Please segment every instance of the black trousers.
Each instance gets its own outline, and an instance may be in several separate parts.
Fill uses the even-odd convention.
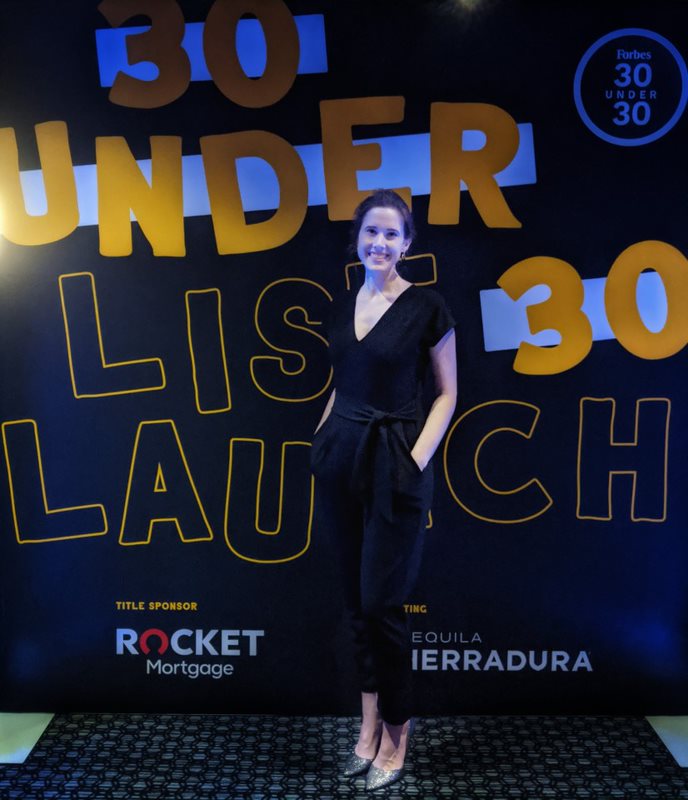
[[[316,479],[317,530],[327,539],[341,565],[342,589],[353,638],[354,653],[361,691],[378,693],[378,705],[382,718],[390,724],[401,725],[413,715],[412,678],[408,620],[403,608],[415,583],[420,565],[426,521],[432,494],[432,465],[421,472],[409,453],[422,425],[414,406],[389,413],[356,403],[337,394],[331,414],[315,436],[312,451],[312,469]]]

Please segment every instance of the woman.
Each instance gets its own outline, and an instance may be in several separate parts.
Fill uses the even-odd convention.
[[[401,277],[398,271],[415,234],[411,214],[401,197],[393,191],[379,190],[364,200],[353,215],[353,241],[366,273],[362,288],[332,305],[327,332],[335,386],[314,436],[311,464],[317,479],[319,512],[342,564],[347,608],[350,615],[362,698],[362,722],[358,741],[343,771],[349,777],[367,772],[366,788],[372,790],[400,780],[410,732],[412,710],[409,630],[403,607],[417,577],[432,488],[431,459],[450,422],[456,404],[456,359],[454,322],[440,295],[434,290],[418,287]],[[421,407],[422,382],[430,363],[437,393],[426,420]]]

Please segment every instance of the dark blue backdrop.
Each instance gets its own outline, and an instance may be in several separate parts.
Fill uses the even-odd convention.
[[[320,101],[404,96],[403,121],[353,127],[354,139],[386,137],[380,174],[359,173],[359,186],[411,186],[419,234],[407,277],[437,284],[458,320],[459,404],[451,434],[435,458],[436,489],[421,578],[410,602],[419,701],[425,713],[687,713],[685,478],[686,416],[684,313],[688,275],[679,253],[666,292],[678,343],[672,356],[641,358],[606,330],[600,284],[621,252],[641,241],[658,241],[685,253],[686,116],[680,112],[687,12],[683,3],[452,3],[287,1],[293,16],[319,15],[301,39],[315,60],[278,102],[257,109],[241,106],[195,75],[177,99],[151,109],[115,105],[100,82],[95,31],[111,27],[93,2],[65,4],[4,2],[0,11],[0,125],[15,131],[22,173],[40,168],[34,125],[59,119],[67,123],[72,162],[87,171],[77,178],[81,224],[65,238],[35,247],[2,241],[0,253],[0,414],[6,455],[0,477],[0,703],[2,710],[124,709],[343,713],[354,710],[356,698],[334,584],[336,569],[313,517],[307,445],[329,392],[326,346],[317,329],[331,295],[357,285],[357,268],[346,270],[348,223],[328,220],[319,151],[298,150],[308,170],[308,212],[293,238],[273,249],[220,256],[203,192],[200,137],[247,131],[268,131],[296,146],[322,144]],[[151,159],[151,136],[179,136],[184,159],[185,255],[157,256],[135,222],[131,256],[101,256],[93,174],[97,137],[124,137],[135,159]],[[519,124],[518,170],[501,181],[502,196],[521,227],[489,227],[470,192],[462,191],[459,223],[428,224],[430,106],[437,103],[490,104]],[[579,363],[554,374],[529,374],[513,369],[526,311],[496,293],[500,277],[516,263],[538,255],[564,260],[584,279],[594,342]],[[254,162],[241,178],[249,224],[269,219],[277,202],[273,178]],[[655,275],[639,301],[662,320],[664,300]],[[615,79],[658,96],[621,100],[604,95]],[[641,28],[600,44],[582,71],[579,107],[574,98],[575,75],[588,50],[610,33]],[[179,3],[186,23],[204,22],[210,2]],[[137,367],[104,368],[99,361],[98,324],[106,363],[147,362]],[[629,140],[660,132],[646,144],[610,142],[608,131]],[[568,312],[554,311],[545,326],[568,325]],[[467,133],[463,148],[481,148],[485,137]],[[446,156],[434,151],[437,189]],[[620,318],[634,320],[633,304],[624,300]],[[487,335],[496,331],[506,339],[488,350]],[[539,284],[557,268],[541,261]],[[368,120],[385,104],[372,100]]]

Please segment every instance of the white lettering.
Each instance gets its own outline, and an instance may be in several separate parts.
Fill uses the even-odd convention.
[[[464,663],[464,671],[471,669],[480,670],[480,662],[482,658],[482,654],[476,650],[466,650],[463,655]]]
[[[173,634],[170,639],[172,650],[180,655],[190,655],[194,652],[191,647],[182,647],[179,641],[182,637],[188,637],[193,636],[193,631],[189,629],[179,629]]]
[[[125,647],[129,653],[133,655],[139,655],[134,645],[138,638],[137,633],[131,629],[120,629],[119,627],[116,631],[116,655],[123,655]]]
[[[242,653],[239,648],[239,642],[238,637],[240,632],[237,630],[222,630],[221,635],[221,654],[224,656],[238,656]]]
[[[536,655],[534,651],[529,651],[529,665],[532,669],[536,671],[540,671],[544,669],[547,665],[548,661],[548,655],[547,651],[541,651],[540,656],[541,656],[541,660],[538,664],[535,659]]]
[[[522,651],[510,650],[507,655],[507,667],[508,671],[517,671],[522,670],[527,662],[526,656]]]
[[[170,651],[182,656],[196,655],[227,656],[241,656],[248,649],[247,655],[253,657],[258,654],[258,640],[266,635],[264,630],[213,629],[208,631],[200,629],[195,630],[183,628],[169,634]],[[126,628],[116,628],[116,655],[122,655],[128,653],[132,655],[140,655],[135,645],[138,641],[139,635],[135,630]],[[242,642],[242,638],[249,641]]]
[[[487,670],[495,667],[498,671],[504,671],[504,666],[500,657],[496,650],[492,650],[489,654],[484,666],[483,665],[483,670]]]
[[[464,670],[487,671],[493,669],[499,671],[518,671],[529,669],[538,672],[545,670],[566,672],[584,670],[590,672],[594,671],[587,652],[579,651],[571,668],[570,664],[573,660],[572,655],[565,651],[531,651],[510,650],[502,652],[492,649],[485,655],[478,650],[434,649],[414,649],[411,654],[413,671],[434,671],[459,671]],[[463,666],[459,665],[463,659]]]
[[[556,671],[560,668],[564,671],[568,671],[568,663],[570,659],[569,654],[563,651],[552,651],[552,671]]]
[[[572,671],[576,671],[580,669],[584,669],[590,672],[594,671],[593,670],[588,656],[585,651],[580,651],[572,669]]]
[[[257,656],[257,639],[264,636],[264,630],[243,630],[241,634],[249,639],[249,656]]]
[[[455,671],[459,670],[460,653],[456,650],[442,650],[442,656],[441,669],[444,671],[451,669]]]
[[[166,663],[159,659],[153,662],[149,659],[146,663],[146,674],[154,673],[165,676],[174,675],[180,673],[192,679],[196,679],[200,676],[216,679],[233,675],[234,671],[234,665],[230,664],[189,663],[185,661],[178,663]]]
[[[195,655],[202,655],[205,649],[210,655],[218,655],[218,653],[214,646],[209,641],[218,633],[218,629],[213,629],[204,635],[202,630],[196,630],[196,646]]]
[[[422,650],[422,669],[425,671],[435,671],[438,669],[437,662],[437,658],[438,650]]]

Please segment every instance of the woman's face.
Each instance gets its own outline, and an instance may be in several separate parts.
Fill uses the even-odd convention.
[[[368,210],[364,217],[359,231],[357,247],[357,254],[367,270],[378,272],[383,272],[391,270],[399,260],[401,255],[409,246],[410,240],[404,238],[404,228],[402,216],[397,209],[389,207],[375,207]]]

